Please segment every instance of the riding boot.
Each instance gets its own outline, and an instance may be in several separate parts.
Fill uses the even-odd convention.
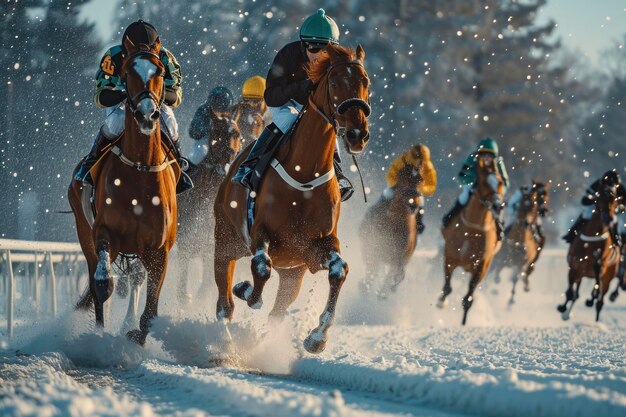
[[[283,134],[274,123],[272,123],[266,127],[254,143],[246,159],[241,164],[237,172],[230,181],[241,184],[246,188],[251,189],[252,187],[251,181],[255,166],[259,160],[269,149],[271,143],[275,143],[275,140],[279,139]]]
[[[90,151],[87,156],[83,159],[81,164],[74,177],[75,180],[83,182],[83,184],[93,186],[93,178],[91,177],[90,170],[100,157],[103,150],[111,141],[103,134],[102,129],[100,129]]]
[[[190,190],[194,187],[193,182],[191,178],[187,172],[190,166],[189,161],[181,155],[180,145],[179,141],[169,140],[167,139],[162,141],[167,147],[177,161],[181,169],[181,174],[178,182],[176,188],[176,193],[179,194],[186,191]]]
[[[458,200],[455,200],[455,204],[448,213],[445,214],[442,220],[443,226],[443,228],[446,228],[454,217],[456,217],[462,210],[464,206]]]
[[[341,166],[341,159],[338,150],[335,148],[333,159],[333,164],[335,172],[338,182],[342,202],[346,201],[354,194],[354,189],[350,181],[343,173]]]
[[[578,232],[584,225],[587,221],[581,216],[579,216],[576,220],[574,224],[569,228],[567,233],[566,234],[562,236],[562,239],[571,244],[575,238],[578,234]]]

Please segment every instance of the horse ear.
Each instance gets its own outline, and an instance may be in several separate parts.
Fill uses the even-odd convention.
[[[365,57],[365,53],[363,48],[361,44],[358,44],[356,51],[356,54],[357,60],[363,61]]]
[[[161,48],[161,44],[160,37],[157,37],[157,38],[152,46],[152,49],[158,52]]]

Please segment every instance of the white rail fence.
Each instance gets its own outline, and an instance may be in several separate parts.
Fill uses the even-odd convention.
[[[79,287],[81,274],[85,271],[83,254],[78,243],[46,242],[0,239],[0,267],[3,279],[0,288],[0,295],[7,301],[5,306],[8,336],[12,337],[15,320],[15,305],[18,277],[21,285],[20,297],[31,298],[34,305],[36,314],[46,313],[55,316],[57,312],[57,305],[58,287],[57,276],[64,278],[64,288],[70,299],[82,289]],[[42,299],[42,286],[46,293]],[[47,311],[42,311],[43,306],[47,306]]]

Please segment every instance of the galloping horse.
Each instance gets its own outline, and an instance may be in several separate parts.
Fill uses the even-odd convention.
[[[249,151],[250,146],[235,160],[219,190],[215,206],[215,279],[218,287],[217,318],[232,320],[234,303],[231,291],[235,264],[238,258],[253,254],[251,265],[254,285],[248,282],[240,283],[232,290],[252,308],[261,308],[263,287],[270,277],[272,266],[278,271],[280,278],[277,298],[271,314],[271,318],[282,319],[288,306],[296,300],[306,269],[314,273],[320,270],[329,270],[330,290],[326,306],[320,317],[319,326],[310,332],[304,343],[305,350],[317,354],[325,348],[328,329],[333,323],[336,305],[340,290],[348,272],[348,264],[340,257],[340,243],[337,237],[337,226],[340,210],[340,194],[333,168],[333,155],[338,135],[351,154],[362,153],[369,138],[367,117],[371,111],[368,102],[369,79],[363,66],[364,52],[360,44],[355,51],[331,44],[308,68],[309,78],[317,85],[289,140],[279,145],[275,158],[254,195],[255,208],[252,226],[248,229],[248,191],[238,185],[234,185],[230,180]]]
[[[453,271],[459,266],[471,275],[468,292],[463,299],[462,303],[464,311],[462,325],[466,324],[467,314],[473,303],[474,291],[484,277],[497,250],[497,244],[496,225],[494,216],[495,206],[499,204],[502,198],[504,185],[496,164],[496,160],[491,155],[480,155],[477,164],[477,179],[474,185],[472,195],[468,203],[459,214],[458,221],[453,220],[442,232],[445,241],[444,254],[444,271],[445,281],[441,296],[438,301],[438,307],[443,308],[446,304],[446,299],[452,290],[450,283]]]
[[[617,248],[612,241],[609,229],[615,219],[615,211],[620,199],[613,190],[602,188],[596,201],[595,209],[591,218],[587,221],[571,244],[567,256],[569,266],[568,285],[565,302],[557,307],[558,311],[562,313],[563,320],[568,320],[575,302],[579,297],[580,285],[583,277],[595,278],[595,284],[593,288],[591,298],[586,300],[586,306],[591,307],[596,301],[596,321],[599,321],[600,313],[604,303],[604,297],[608,290],[610,282],[616,275],[618,269],[620,254]]]
[[[419,205],[421,197],[417,187],[423,180],[420,170],[408,164],[399,173],[393,196],[389,199],[383,196],[379,201],[368,210],[360,228],[362,255],[366,268],[366,276],[363,284],[366,289],[370,289],[379,273],[387,267],[385,283],[379,295],[383,299],[390,291],[395,292],[398,285],[405,279],[405,268],[413,253],[417,242],[417,223],[416,214],[422,209]]]
[[[531,187],[526,186],[520,188],[521,196],[518,207],[515,213],[515,221],[506,229],[504,244],[501,251],[496,256],[492,266],[496,282],[499,282],[500,274],[503,268],[508,266],[513,268],[513,284],[509,304],[513,304],[517,281],[521,277],[524,283],[524,291],[530,291],[529,278],[535,267],[536,263],[545,244],[545,238],[538,231],[540,218],[545,216],[548,210],[548,202],[547,185],[543,183],[534,181]]]
[[[194,188],[178,197],[179,225],[177,243],[177,251],[180,264],[180,279],[178,287],[178,297],[180,301],[191,301],[191,296],[187,290],[189,264],[191,259],[201,255],[203,267],[203,283],[208,278],[209,264],[209,257],[202,256],[213,243],[212,237],[214,224],[211,214],[219,186],[226,174],[226,170],[236,155],[241,149],[242,137],[238,128],[239,114],[232,118],[215,116],[211,111],[211,129],[208,140],[209,150],[205,159],[193,168]]]
[[[161,46],[159,40],[153,45],[134,45],[127,37],[124,41],[128,54],[124,61],[121,74],[126,84],[128,93],[124,134],[112,147],[110,153],[96,164],[94,203],[95,215],[92,226],[87,216],[91,215],[90,209],[83,211],[83,203],[89,200],[88,191],[81,182],[73,180],[69,188],[69,201],[75,217],[79,241],[87,261],[89,272],[89,290],[78,304],[78,308],[88,308],[94,301],[96,321],[99,326],[104,326],[103,304],[110,297],[114,286],[111,265],[120,253],[137,254],[148,273],[146,305],[140,321],[140,329],[131,330],[126,335],[143,346],[148,333],[151,319],[157,315],[159,297],[167,266],[169,251],[175,242],[177,210],[175,191],[179,169],[174,158],[167,153],[161,141],[160,108],[164,98],[164,77],[165,69],[158,55]]]
[[[234,105],[232,112],[234,118],[238,119],[238,125],[241,132],[241,135],[244,141],[254,141],[261,133],[265,125],[262,113],[250,103],[244,101]]]

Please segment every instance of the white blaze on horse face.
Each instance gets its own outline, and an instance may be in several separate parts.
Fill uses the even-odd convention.
[[[147,59],[139,58],[134,61],[133,66],[134,70],[140,77],[146,86],[150,78],[156,74],[158,70],[157,66]]]

